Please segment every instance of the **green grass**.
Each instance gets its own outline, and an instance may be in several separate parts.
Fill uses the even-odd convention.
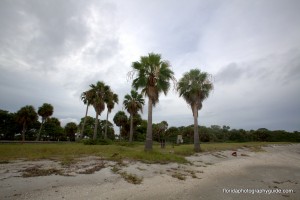
[[[29,160],[50,159],[59,160],[62,164],[69,165],[77,158],[87,156],[98,156],[110,160],[116,160],[116,161],[125,159],[142,161],[148,163],[168,163],[172,162],[183,163],[187,162],[184,157],[193,154],[193,145],[180,145],[173,148],[171,145],[167,145],[165,149],[161,149],[159,145],[155,143],[153,146],[154,151],[148,152],[144,152],[144,143],[134,143],[134,145],[121,145],[117,144],[107,145],[84,145],[81,143],[57,143],[55,144],[0,144],[0,163],[7,163],[12,160],[21,159]],[[271,143],[252,142],[248,143],[219,143],[201,144],[202,151],[207,152],[225,150],[235,150],[243,147],[247,147],[254,151],[260,151],[262,146],[270,144],[288,144],[286,143]]]

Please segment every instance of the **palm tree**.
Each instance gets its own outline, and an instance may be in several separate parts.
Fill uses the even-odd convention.
[[[111,112],[114,107],[115,103],[119,104],[118,103],[118,95],[113,93],[111,90],[108,95],[106,100],[107,112],[106,122],[105,126],[105,130],[104,139],[107,139],[107,126],[109,112],[110,114]]]
[[[110,91],[110,87],[106,85],[105,84],[104,82],[100,81],[98,81],[95,85],[93,84],[90,85],[91,89],[91,97],[93,102],[93,106],[95,110],[96,113],[95,126],[93,138],[93,140],[95,140],[97,136],[98,120],[98,116],[101,115],[102,112],[105,108],[105,101],[107,101],[107,97]]]
[[[208,98],[210,92],[213,88],[213,85],[209,74],[205,72],[202,72],[198,69],[193,69],[186,73],[185,73],[178,83],[177,89],[179,92],[179,96],[182,96],[185,100],[191,107],[194,119],[194,150],[197,152],[201,151],[200,150],[200,146],[198,128],[198,112],[202,107],[202,102],[207,98]]]
[[[174,72],[170,69],[170,65],[168,61],[161,61],[161,55],[159,54],[150,53],[148,56],[142,56],[139,61],[133,62],[132,65],[133,71],[129,72],[130,79],[136,76],[133,80],[132,86],[137,90],[141,88],[144,95],[148,97],[148,121],[146,138],[145,147],[145,151],[152,150],[152,107],[158,103],[159,99],[159,95],[162,91],[166,95],[170,87],[170,80],[173,80],[175,82]]]
[[[28,125],[38,120],[38,116],[33,106],[28,105],[26,106],[21,108],[16,114],[16,121],[21,124],[23,128],[22,129],[22,141],[25,141],[25,133]]]
[[[132,142],[133,134],[133,119],[134,115],[138,113],[139,109],[142,113],[142,108],[144,104],[144,100],[141,94],[138,94],[138,92],[134,90],[131,90],[131,95],[127,94],[124,98],[123,104],[125,108],[130,114],[130,133],[129,142]]]
[[[123,128],[126,124],[128,120],[127,116],[126,116],[125,112],[122,111],[118,111],[115,115],[113,119],[114,123],[120,128],[120,132],[119,137],[121,139],[122,126]]]
[[[40,138],[42,127],[46,120],[51,116],[52,116],[53,112],[53,110],[54,110],[52,105],[47,103],[45,103],[40,107],[38,109],[38,115],[42,117],[42,121],[39,132],[37,136],[36,141],[39,141],[40,139]]]
[[[92,92],[93,91],[89,90],[84,92],[81,94],[81,99],[84,103],[84,104],[88,105],[86,107],[86,111],[84,120],[80,135],[81,139],[83,139],[84,134],[84,130],[86,122],[88,111],[89,106],[93,103],[92,100]]]

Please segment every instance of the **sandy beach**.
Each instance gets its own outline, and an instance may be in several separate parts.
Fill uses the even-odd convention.
[[[220,199],[291,199],[299,199],[300,187],[300,144],[292,144],[288,145],[273,145],[263,148],[264,152],[253,152],[247,148],[239,149],[236,157],[231,155],[232,151],[209,152],[196,154],[186,158],[191,162],[187,164],[172,163],[168,164],[149,164],[130,161],[118,162],[108,161],[95,157],[82,158],[78,161],[67,166],[63,166],[59,162],[52,160],[26,161],[18,160],[0,164],[0,199],[96,199]],[[57,170],[57,175],[53,174],[48,176],[26,177],[27,169],[46,169]],[[124,179],[124,175],[133,175],[142,182],[138,184],[130,183]]]

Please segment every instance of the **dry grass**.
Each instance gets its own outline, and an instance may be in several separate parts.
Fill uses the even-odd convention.
[[[92,167],[92,168],[87,169],[84,171],[80,171],[79,174],[92,174],[97,171],[99,171],[104,168],[105,168],[105,167],[104,163],[99,163],[101,164],[97,164],[97,165]]]
[[[40,169],[40,166],[35,166],[28,168],[22,171],[23,173],[22,172],[22,177],[26,178],[29,177],[45,176],[54,175],[52,174],[57,175],[63,175],[62,171],[54,168],[46,169]]]
[[[124,179],[125,180],[130,183],[135,184],[141,184],[143,179],[133,174],[130,174],[126,172],[121,172],[117,174],[120,174]]]
[[[180,180],[186,180],[186,176],[183,174],[178,172],[174,172],[172,175],[173,178],[176,178]]]

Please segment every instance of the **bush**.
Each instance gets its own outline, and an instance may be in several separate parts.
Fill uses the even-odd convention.
[[[95,140],[91,139],[85,139],[87,140],[83,140],[83,143],[86,145],[111,145],[113,143],[112,140],[108,139],[99,139]]]

